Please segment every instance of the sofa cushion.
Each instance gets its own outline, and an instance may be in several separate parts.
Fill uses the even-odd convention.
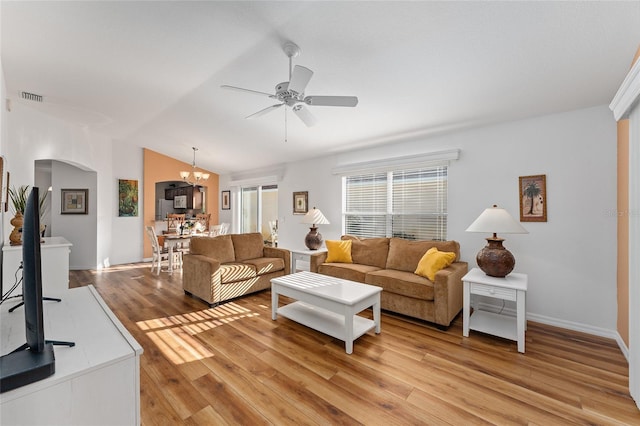
[[[389,238],[366,238],[362,239],[356,236],[347,235],[343,235],[342,240],[352,240],[351,254],[353,262],[354,263],[378,267],[382,269],[386,267],[389,248]]]
[[[252,265],[255,269],[257,275],[261,275],[283,270],[285,266],[283,258],[275,258],[259,257],[261,258],[251,259],[246,260],[242,263]]]
[[[226,283],[238,281],[256,277],[256,269],[254,265],[241,263],[228,263],[220,266],[219,270],[221,282]]]
[[[414,273],[427,278],[431,281],[435,281],[435,274],[440,270],[450,265],[455,260],[455,253],[451,252],[441,252],[435,247],[428,250],[419,262],[417,267]]]
[[[330,240],[326,240],[325,243],[328,252],[326,260],[326,263],[353,263],[351,254],[352,242],[349,240],[334,241]]]
[[[221,263],[235,262],[234,248],[230,234],[221,236],[213,237],[191,237],[189,249],[190,254],[197,254],[212,258],[217,260]]]
[[[420,260],[423,256],[430,248],[435,247],[440,251],[447,252],[454,252],[457,260],[459,257],[459,243],[455,241],[437,241],[425,240],[415,241],[398,238],[391,238],[389,244],[389,252],[386,265],[386,269],[391,269],[413,273],[416,269]]]
[[[388,292],[419,299],[428,300],[434,300],[434,287],[432,282],[425,278],[417,275],[412,272],[408,272],[388,269],[373,271],[367,274],[365,283],[382,287],[384,292]]]
[[[255,259],[263,256],[264,241],[261,233],[245,233],[243,234],[230,234],[233,242],[233,248],[235,252],[235,261],[240,262],[250,259]]]
[[[379,268],[367,265],[340,263],[324,263],[318,267],[318,273],[329,275],[335,277],[363,283],[365,282],[365,275],[370,272],[378,270]]]

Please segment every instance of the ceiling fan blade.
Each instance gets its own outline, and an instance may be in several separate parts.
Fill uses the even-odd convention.
[[[266,96],[273,98],[275,98],[275,95],[264,92],[257,91],[249,89],[242,88],[234,86],[226,85],[222,85],[219,87],[226,89],[243,92],[245,92]]]
[[[332,106],[351,107],[355,107],[358,103],[358,98],[354,96],[307,96],[304,98],[304,102],[309,105],[320,106]]]
[[[296,92],[298,94],[302,94],[310,80],[313,75],[313,71],[305,67],[298,65],[296,65],[293,70],[289,84],[288,90]]]
[[[284,105],[285,104],[277,104],[270,106],[250,115],[244,118],[249,119],[259,117],[268,113]]]
[[[299,104],[293,107],[293,111],[303,122],[307,127],[311,127],[316,124],[317,121],[314,115],[303,105]]]

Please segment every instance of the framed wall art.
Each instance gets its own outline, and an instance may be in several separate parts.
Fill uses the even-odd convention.
[[[221,196],[221,209],[224,210],[230,210],[230,192],[231,191],[227,190],[226,191],[222,191]]]
[[[547,222],[547,198],[546,175],[534,175],[532,176],[525,176],[519,177],[520,213],[520,222]]]
[[[132,180],[118,179],[119,197],[118,217],[138,217],[138,180]]]
[[[293,214],[306,214],[308,211],[308,191],[303,191],[299,192],[293,192]]]
[[[6,183],[4,195],[4,212],[8,212],[9,204],[9,186],[10,178],[10,174],[7,170],[6,177]]]
[[[0,156],[0,209],[4,208],[5,199],[4,182],[4,157]],[[8,189],[8,184],[7,187]]]
[[[174,198],[173,205],[174,209],[186,209],[187,207],[187,195],[175,195]]]
[[[61,214],[88,214],[88,189],[61,189]]]

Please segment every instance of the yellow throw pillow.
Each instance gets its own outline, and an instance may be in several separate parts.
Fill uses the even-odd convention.
[[[350,240],[342,240],[338,241],[327,240],[325,243],[328,250],[328,254],[325,263],[352,263],[351,251],[352,241]]]
[[[415,271],[415,274],[425,277],[432,281],[435,281],[435,274],[440,270],[449,266],[456,259],[456,254],[452,252],[440,252],[434,246],[423,255]]]

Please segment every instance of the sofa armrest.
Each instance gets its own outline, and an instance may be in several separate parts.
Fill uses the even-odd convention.
[[[317,273],[318,271],[319,266],[324,263],[327,257],[328,252],[324,251],[324,252],[315,253],[311,255],[310,256],[310,272],[312,272]]]
[[[468,263],[459,261],[452,264],[448,267],[441,270],[436,273],[434,285],[434,300],[435,322],[443,325],[448,326],[458,313],[462,310],[463,304],[463,287],[462,278],[468,271]]]
[[[202,255],[196,255],[188,254],[183,256],[183,274],[182,281],[184,291],[200,298],[210,304],[216,303],[220,301],[221,289],[221,281],[219,269],[221,264],[218,260]]]
[[[264,257],[278,258],[282,258],[284,262],[285,274],[289,274],[291,269],[290,265],[291,259],[290,251],[286,249],[280,248],[264,246],[263,253]]]

